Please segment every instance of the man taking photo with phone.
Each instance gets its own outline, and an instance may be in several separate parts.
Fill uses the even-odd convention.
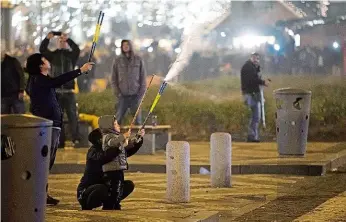
[[[52,67],[51,73],[52,77],[56,77],[64,73],[74,70],[76,64],[80,53],[80,50],[77,44],[71,39],[70,39],[66,33],[58,32],[49,32],[46,38],[42,42],[40,47],[40,51],[50,62]],[[62,110],[66,112],[74,146],[78,146],[80,138],[79,134],[76,101],[74,90],[75,88],[75,83],[73,79],[56,89],[57,97]],[[57,49],[54,51],[49,50],[48,47],[50,40],[54,38],[54,36],[57,36]],[[65,147],[65,137],[64,126],[62,128],[59,147]]]

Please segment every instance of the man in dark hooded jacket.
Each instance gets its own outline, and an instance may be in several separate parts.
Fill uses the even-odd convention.
[[[83,175],[77,188],[77,198],[83,210],[91,210],[98,207],[103,206],[103,210],[121,210],[120,202],[128,196],[134,189],[134,183],[129,180],[124,180],[124,169],[120,169],[113,168],[112,171],[104,172],[104,167],[108,165],[117,165],[123,153],[125,154],[124,159],[125,160],[124,164],[127,169],[127,158],[135,154],[143,144],[144,129],[140,134],[129,139],[130,133],[128,132],[120,135],[120,127],[115,119],[114,124],[103,124],[111,119],[105,116],[100,118],[103,123],[99,124],[102,129],[98,128],[92,131],[89,135],[89,141],[93,144],[88,151],[86,161],[86,167]],[[111,145],[105,151],[103,148],[104,142]],[[123,146],[126,140],[129,140],[127,145]]]
[[[48,46],[50,41],[54,36],[53,32],[49,32],[47,36],[42,42],[40,48],[40,52],[49,60],[52,65],[51,75],[55,77],[67,72],[74,70],[80,53],[80,50],[77,44],[64,33],[59,36],[57,42],[58,49],[54,51],[49,51]],[[56,91],[59,103],[63,111],[66,111],[67,116],[71,132],[72,138],[72,142],[76,145],[78,145],[80,138],[78,127],[78,118],[77,113],[76,100],[74,91],[75,87],[75,82],[72,80],[58,87]],[[65,141],[65,132],[63,126],[60,139],[60,147],[64,147]],[[68,45],[72,49],[70,50],[68,49]]]
[[[116,106],[116,118],[119,124],[121,124],[124,117],[129,108],[132,115],[135,114],[141,99],[145,91],[146,87],[146,73],[143,61],[141,57],[135,54],[134,54],[130,40],[122,40],[121,45],[121,55],[117,57],[114,61],[112,69],[112,83],[115,94],[118,99],[118,103]],[[137,125],[141,125],[141,112],[139,112],[135,122]]]

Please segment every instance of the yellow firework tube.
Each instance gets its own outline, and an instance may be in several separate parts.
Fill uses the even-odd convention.
[[[154,109],[159,100],[161,96],[162,95],[158,94],[157,95],[151,107],[149,112],[151,113]]]
[[[100,33],[101,25],[99,24],[97,24],[94,37],[93,38],[93,42],[98,42],[99,35]]]
[[[91,50],[89,56],[88,62],[90,62],[92,59],[96,46],[97,43],[99,38],[102,22],[103,22],[104,14],[101,10],[100,12],[97,23],[93,39]]]
[[[139,131],[145,127],[146,123],[150,116],[151,116],[152,112],[157,104],[164,90],[167,85],[167,83],[165,80],[160,87],[159,91],[155,98],[153,103],[144,121],[140,130]]]

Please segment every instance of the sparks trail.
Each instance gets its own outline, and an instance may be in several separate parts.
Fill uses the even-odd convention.
[[[179,91],[179,92],[183,92],[193,96],[197,98],[201,98],[202,97],[206,99],[211,100],[214,102],[232,101],[241,99],[241,94],[239,93],[237,94],[233,93],[229,95],[222,94],[224,95],[222,96],[203,92],[199,90],[188,89],[187,87],[182,85],[178,83],[168,82],[167,84],[173,89]],[[158,76],[160,79],[164,81],[164,78]]]
[[[200,48],[200,44],[202,44],[202,36],[207,32],[214,26],[218,24],[224,20],[229,12],[230,11],[226,9],[221,11],[220,15],[216,17],[216,18],[209,22],[203,23],[196,21],[188,28],[192,28],[191,29],[188,34],[185,29],[183,34],[181,46],[181,51],[178,55],[175,61],[171,66],[164,80],[165,81],[169,81],[173,78],[179,75],[186,66],[192,54]]]
[[[141,129],[144,129],[147,121],[151,115],[168,83],[171,79],[179,75],[186,66],[191,55],[201,46],[202,42],[202,35],[206,33],[211,26],[206,27],[204,23],[199,22],[195,22],[195,23],[191,25],[192,30],[188,30],[191,32],[187,34],[186,27],[184,30],[181,51],[178,55],[175,61],[172,65],[163,81],[157,94],[147,115],[143,124],[142,125]],[[217,24],[218,23],[225,18],[225,13],[220,13],[221,15],[214,19],[212,23],[215,24],[215,20]],[[196,42],[200,42],[197,45]],[[214,97],[213,100],[218,97]],[[192,41],[193,40],[198,40],[198,41]],[[209,94],[207,98],[209,98]]]

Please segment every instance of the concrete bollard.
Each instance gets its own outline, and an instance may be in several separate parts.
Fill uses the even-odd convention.
[[[211,136],[210,143],[211,147],[210,151],[211,179],[211,187],[231,187],[231,156],[232,142],[231,135],[227,133],[213,133]]]
[[[169,202],[182,203],[190,201],[190,147],[188,142],[180,141],[169,141],[166,146],[166,173],[167,177],[166,198]]]

